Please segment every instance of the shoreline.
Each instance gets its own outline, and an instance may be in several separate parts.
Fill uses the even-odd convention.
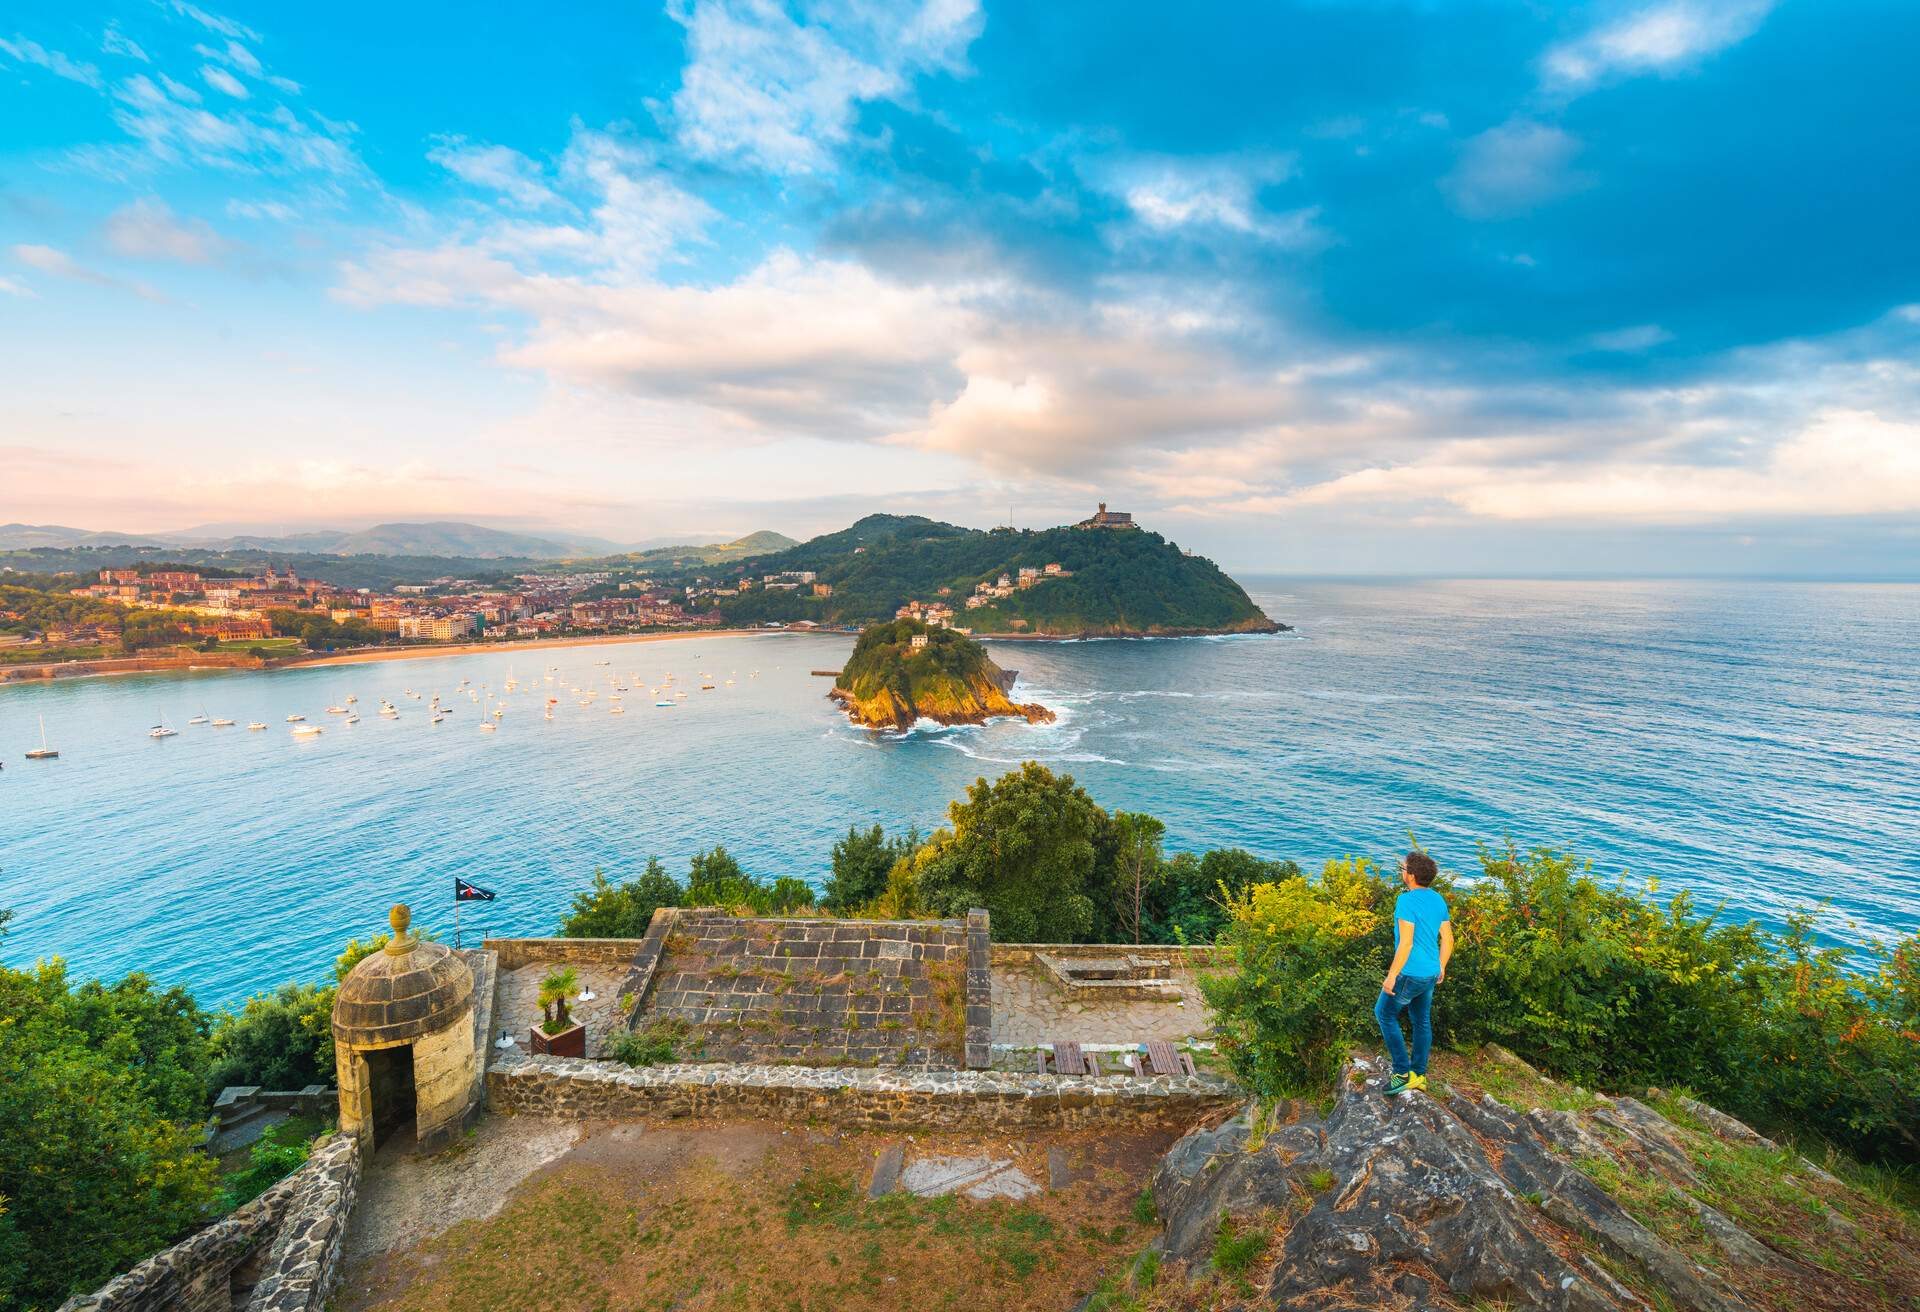
[[[684,630],[661,633],[643,633],[549,639],[518,639],[505,641],[441,644],[428,647],[367,648],[349,652],[302,657],[275,663],[267,668],[282,669],[382,662],[400,660],[479,654],[501,651],[589,647],[716,637],[787,636],[818,631],[752,628],[737,629]]]

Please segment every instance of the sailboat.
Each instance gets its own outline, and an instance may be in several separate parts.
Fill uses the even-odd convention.
[[[172,736],[177,736],[177,731],[167,726],[163,715],[159,722],[149,730],[149,737],[156,739]]]
[[[216,717],[211,720],[211,727],[233,727],[236,722],[233,718]]]
[[[42,743],[39,749],[30,749],[25,753],[26,759],[33,760],[56,759],[59,754],[56,749],[52,749],[48,746],[43,716],[40,716],[40,724]]]
[[[188,723],[191,725],[196,724],[203,724],[207,723],[210,717],[204,710],[200,714],[191,717]]]

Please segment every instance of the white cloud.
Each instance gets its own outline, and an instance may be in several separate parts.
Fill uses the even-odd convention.
[[[1297,248],[1318,243],[1321,235],[1312,227],[1317,211],[1308,207],[1280,213],[1265,212],[1257,199],[1262,188],[1284,181],[1292,172],[1293,162],[1290,156],[1265,155],[1208,159],[1143,156],[1090,162],[1085,168],[1095,186],[1123,200],[1146,228],[1159,233],[1191,228],[1239,233],[1278,245]]]
[[[798,16],[773,0],[684,0],[669,6],[669,14],[686,28],[689,60],[673,104],[679,142],[698,158],[741,163],[784,175],[812,174],[826,168],[831,148],[847,141],[858,103],[900,96],[918,73],[940,69],[960,71],[965,50],[982,26],[977,0],[928,0],[913,6],[902,0],[848,0],[799,8]]]
[[[539,208],[555,204],[559,198],[542,180],[540,167],[526,156],[506,146],[474,144],[459,136],[439,138],[426,157],[468,183],[494,192],[524,208]]]
[[[1457,210],[1471,218],[1489,219],[1521,215],[1579,187],[1584,181],[1572,172],[1571,164],[1579,149],[1579,141],[1558,127],[1518,117],[1469,139],[1464,145],[1455,169],[1440,183]]]
[[[259,40],[259,34],[237,21],[211,13],[185,0],[171,0],[169,7],[177,14],[190,19],[209,30],[232,39]]]
[[[162,201],[143,198],[117,211],[107,220],[104,233],[109,248],[126,259],[167,260],[196,265],[213,264],[231,249],[231,245],[202,220],[178,220]]]
[[[1774,0],[1667,0],[1638,10],[1594,29],[1576,40],[1552,47],[1541,59],[1542,77],[1549,86],[1578,93],[1610,77],[1689,70],[1707,57],[1748,37],[1772,9]]]
[[[12,41],[0,37],[0,54],[21,63],[38,66],[59,77],[98,89],[102,86],[102,79],[98,69],[93,65],[72,60],[62,52],[48,49],[16,33]]]
[[[131,58],[143,63],[150,62],[148,55],[138,44],[119,30],[117,23],[110,22],[104,32],[101,47],[103,53]]]
[[[215,89],[235,99],[246,99],[250,97],[250,93],[245,86],[225,70],[209,65],[203,65],[200,71],[202,79]]]
[[[15,259],[33,269],[54,276],[130,293],[150,301],[163,302],[168,298],[144,282],[124,280],[77,263],[65,252],[50,246],[35,244],[18,244],[11,248]]]
[[[30,289],[17,281],[0,276],[0,294],[8,295],[21,298],[37,298],[35,293]]]

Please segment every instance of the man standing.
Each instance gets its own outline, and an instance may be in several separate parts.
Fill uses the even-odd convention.
[[[1375,1015],[1387,1047],[1393,1071],[1384,1091],[1390,1097],[1427,1086],[1426,1073],[1432,1037],[1431,1007],[1434,988],[1443,980],[1454,946],[1448,907],[1443,897],[1432,887],[1437,877],[1437,864],[1428,854],[1416,850],[1405,857],[1400,874],[1406,889],[1395,901],[1395,954],[1375,1007]],[[1409,1013],[1412,1027],[1412,1052],[1410,1057],[1399,1025],[1402,1012]]]

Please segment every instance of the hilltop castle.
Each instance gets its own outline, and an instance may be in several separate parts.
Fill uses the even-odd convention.
[[[1130,512],[1109,512],[1105,502],[1100,502],[1095,515],[1078,523],[1075,527],[1082,528],[1099,528],[1132,529],[1137,527]]]

